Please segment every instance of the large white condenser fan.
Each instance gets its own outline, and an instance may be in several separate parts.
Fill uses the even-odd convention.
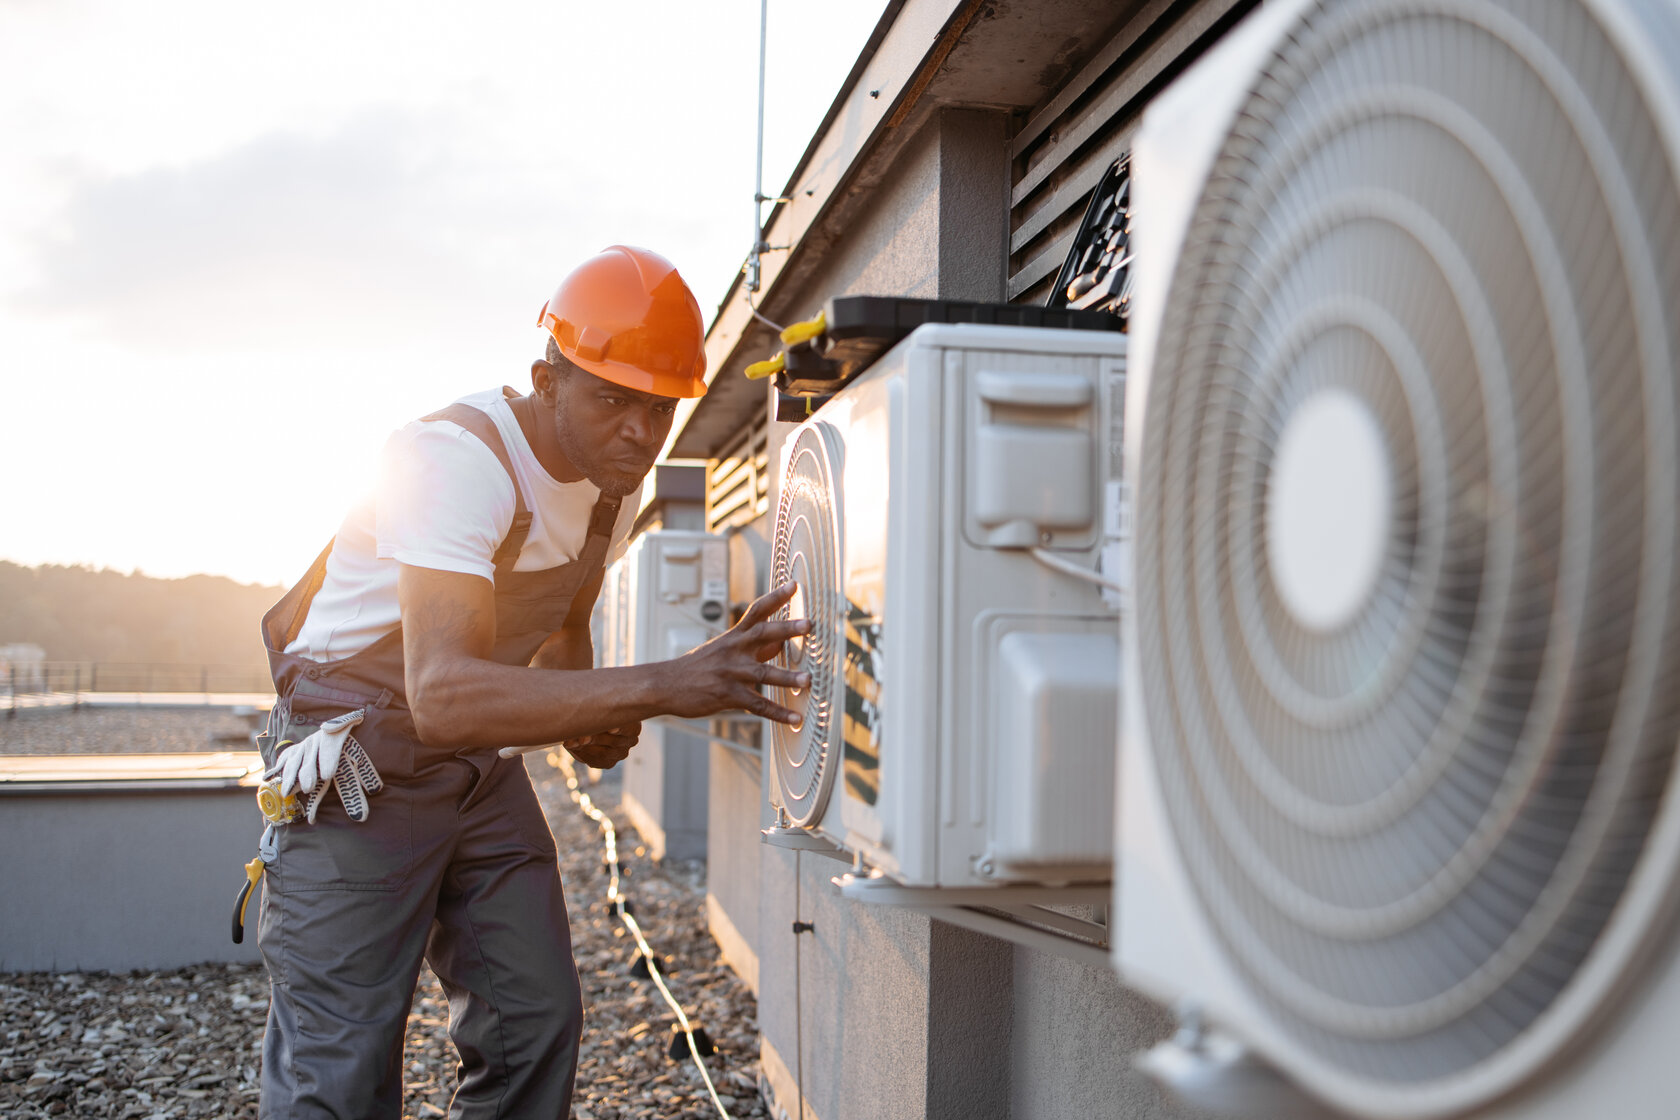
[[[1133,151],[1136,267],[1126,449],[1134,538],[1119,783],[1117,964],[1126,979],[1249,1046],[1333,1108],[1368,1117],[1680,1115],[1680,944],[1675,935],[1680,826],[1675,762],[1680,706],[1680,8],[1671,0],[1283,0],[1265,5],[1151,107]]]

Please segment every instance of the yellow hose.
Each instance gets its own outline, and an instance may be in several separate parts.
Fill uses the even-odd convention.
[[[824,333],[826,329],[826,313],[820,310],[813,319],[792,324],[781,331],[780,337],[785,345],[792,346],[810,340]]]
[[[763,361],[752,363],[745,368],[744,373],[748,379],[757,380],[765,378],[782,371],[785,367],[785,353],[779,352],[773,357]]]

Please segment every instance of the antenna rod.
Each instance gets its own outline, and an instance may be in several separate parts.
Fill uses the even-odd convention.
[[[760,287],[761,252],[763,247],[762,204],[764,197],[762,190],[764,135],[765,85],[768,0],[761,0],[761,16],[758,87],[757,140],[754,203],[754,232],[748,267],[748,292],[756,293]]]

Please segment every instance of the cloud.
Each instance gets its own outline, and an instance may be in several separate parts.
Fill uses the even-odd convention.
[[[556,168],[487,168],[473,155],[471,137],[458,122],[388,110],[368,114],[325,138],[273,132],[202,163],[115,177],[72,174],[56,221],[32,238],[38,279],[16,295],[20,311],[77,317],[122,344],[163,350],[332,348],[387,344],[399,330],[431,334],[506,311],[504,258],[518,250],[519,231],[539,221],[540,197],[565,188]]]

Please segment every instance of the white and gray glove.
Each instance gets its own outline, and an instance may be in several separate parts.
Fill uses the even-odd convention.
[[[382,790],[383,783],[367,754],[350,732],[365,716],[361,709],[327,720],[301,742],[282,745],[274,766],[264,774],[264,781],[280,776],[282,797],[289,796],[295,789],[307,795],[305,809],[308,822],[314,824],[319,805],[329,785],[335,786],[350,818],[359,822],[367,820],[369,813],[368,795]]]

